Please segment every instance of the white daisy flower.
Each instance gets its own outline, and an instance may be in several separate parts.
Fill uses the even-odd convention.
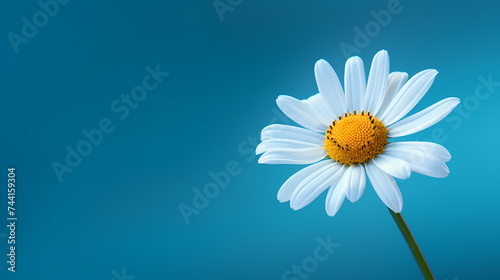
[[[366,180],[365,172],[377,194],[387,207],[397,213],[401,212],[403,204],[402,195],[393,177],[407,179],[412,171],[429,176],[438,178],[447,177],[449,170],[445,163],[450,160],[451,156],[447,149],[437,143],[412,141],[396,142],[388,142],[392,138],[409,135],[428,128],[446,117],[461,101],[457,98],[447,98],[419,112],[404,118],[422,98],[431,86],[438,72],[432,69],[422,71],[408,80],[408,74],[401,72],[389,73],[389,59],[387,51],[383,50],[377,53],[373,59],[367,82],[363,62],[357,55],[346,61],[344,90],[333,68],[324,60],[319,60],[314,67],[319,93],[305,100],[298,100],[290,96],[282,95],[277,98],[277,105],[288,117],[302,127],[277,124],[269,125],[262,130],[260,143],[256,150],[256,154],[263,154],[258,163],[271,164],[311,164],[293,175],[284,183],[278,193],[278,201],[283,202],[290,201],[291,208],[298,210],[309,204],[324,191],[329,188],[326,200],[326,213],[331,216],[335,215],[346,197],[352,202],[359,200],[365,188]]]

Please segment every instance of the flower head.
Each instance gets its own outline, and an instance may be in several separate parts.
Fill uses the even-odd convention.
[[[331,216],[335,215],[346,197],[352,202],[358,201],[365,189],[367,175],[376,192],[385,205],[395,212],[401,212],[403,204],[402,195],[393,177],[404,179],[409,178],[412,171],[429,176],[441,178],[448,176],[449,170],[445,163],[451,159],[450,153],[442,146],[436,143],[415,141],[391,142],[391,138],[409,135],[430,127],[448,115],[460,102],[458,98],[447,98],[419,112],[404,118],[422,98],[431,86],[438,72],[434,70],[425,70],[418,73],[408,80],[408,74],[401,72],[389,73],[389,59],[387,51],[381,50],[374,56],[367,82],[362,60],[357,56],[349,58],[345,67],[344,90],[335,72],[326,60],[319,60],[314,67],[319,93],[305,100],[298,100],[290,96],[282,95],[277,98],[277,105],[287,116],[302,127],[275,124],[265,127],[261,134],[261,141],[256,150],[256,154],[262,154],[258,163],[273,164],[311,164],[293,175],[284,183],[278,193],[279,202],[290,201],[290,206],[297,210],[309,204],[324,191],[329,188],[326,200],[326,213]]]

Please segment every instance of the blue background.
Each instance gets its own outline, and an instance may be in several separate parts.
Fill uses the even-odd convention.
[[[60,10],[16,53],[6,34],[12,32],[21,35],[22,17],[31,19],[42,8],[34,1],[6,2],[1,10],[0,70],[2,135],[1,156],[4,186],[0,194],[0,275],[1,279],[118,279],[120,273],[140,279],[282,279],[284,272],[312,256],[320,238],[341,244],[307,276],[311,279],[423,279],[391,216],[370,185],[356,204],[346,201],[334,219],[325,215],[324,194],[299,212],[277,201],[276,194],[282,183],[302,166],[258,165],[251,142],[269,122],[284,123],[276,113],[275,98],[281,93],[304,99],[317,92],[313,71],[314,62],[322,57],[330,62],[342,79],[346,57],[339,46],[343,42],[354,46],[355,27],[363,29],[375,19],[370,11],[386,10],[389,1],[244,1],[219,17],[211,1],[73,1],[59,6]],[[463,103],[442,122],[407,139],[430,140],[445,145],[452,154],[449,178],[437,179],[415,174],[407,181],[397,180],[404,197],[403,213],[437,279],[499,279],[500,190],[496,171],[498,164],[500,69],[498,1],[400,1],[399,14],[393,14],[388,25],[372,32],[369,42],[355,53],[363,58],[367,71],[373,56],[380,48],[389,50],[392,71],[405,71],[411,75],[431,67],[441,72],[414,112],[452,95],[461,99]],[[109,118],[115,127],[78,166],[58,180],[52,166],[54,161],[65,164],[66,146],[74,148],[85,138],[81,131],[95,129],[103,118]],[[113,101],[142,83],[148,65],[156,67],[171,74],[122,120],[110,108]],[[186,222],[178,207],[183,204],[193,207],[194,190],[214,181],[208,174],[226,169],[226,164],[237,162],[239,173],[230,177],[230,183]],[[7,197],[7,167],[16,166],[17,190],[16,273],[7,272]],[[481,84],[480,77],[494,80],[498,84],[480,92],[489,96],[479,100],[474,93]]]

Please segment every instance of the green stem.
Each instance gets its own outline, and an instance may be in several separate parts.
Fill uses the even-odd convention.
[[[416,261],[426,280],[433,280],[435,279],[430,269],[428,264],[413,236],[402,216],[400,213],[396,213],[389,209],[389,211],[396,223],[404,237]]]

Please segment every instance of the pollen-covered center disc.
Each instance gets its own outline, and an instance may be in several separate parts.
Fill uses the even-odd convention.
[[[324,148],[327,150],[327,155],[338,162],[347,165],[362,164],[382,153],[386,145],[388,144],[387,139],[388,130],[382,123],[382,122],[372,115],[363,111],[361,114],[346,113],[344,117],[339,116],[339,120],[335,120],[329,127],[325,134]]]

